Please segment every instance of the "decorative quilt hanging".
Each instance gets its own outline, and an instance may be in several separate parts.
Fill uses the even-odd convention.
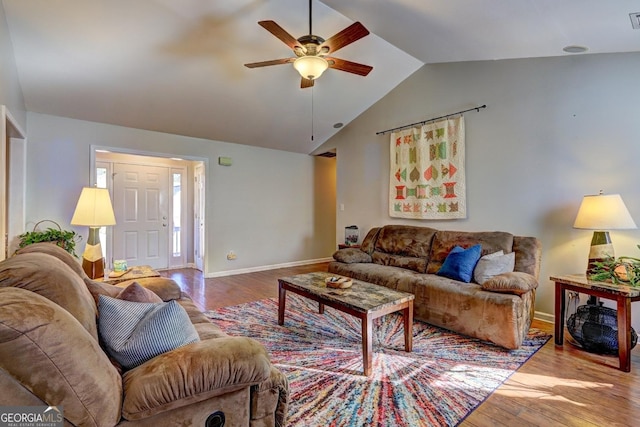
[[[391,217],[418,219],[455,219],[466,218],[465,151],[465,139],[464,116],[459,116],[425,124],[420,126],[391,133],[390,150],[390,172],[389,213]]]

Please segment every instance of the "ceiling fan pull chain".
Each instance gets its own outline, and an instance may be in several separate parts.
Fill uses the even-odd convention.
[[[311,141],[314,141],[314,88],[312,85],[311,90]]]

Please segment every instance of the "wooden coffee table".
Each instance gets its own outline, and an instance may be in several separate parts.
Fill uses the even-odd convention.
[[[372,325],[373,319],[395,312],[402,311],[404,322],[404,335],[405,351],[412,352],[412,344],[413,308],[414,294],[402,292],[354,279],[352,287],[345,289],[335,289],[326,287],[324,279],[334,275],[326,272],[315,272],[287,277],[279,278],[279,297],[278,324],[283,326],[286,304],[286,291],[290,291],[315,301],[319,302],[319,313],[323,314],[325,305],[340,311],[361,319],[363,361],[364,375],[370,375],[372,366],[372,340],[373,336]]]

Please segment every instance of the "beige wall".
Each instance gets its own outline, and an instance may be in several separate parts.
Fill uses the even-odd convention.
[[[306,155],[134,129],[33,113],[28,113],[29,145],[27,164],[27,222],[32,224],[42,219],[52,219],[68,228],[81,187],[90,183],[90,162],[92,146],[119,148],[141,154],[158,154],[206,162],[206,232],[207,254],[205,258],[205,267],[208,274],[226,274],[236,270],[249,270],[266,266],[296,263],[329,257],[335,249],[335,184],[328,184],[326,195],[317,194],[322,187],[319,183],[331,178],[331,166],[321,166],[316,158]],[[218,166],[218,156],[232,157],[233,167]],[[226,255],[231,249],[237,254],[237,260],[226,260]],[[86,235],[86,229],[78,228],[79,233]]]
[[[596,193],[601,189],[608,193],[620,193],[636,221],[640,226],[640,105],[640,88],[637,75],[640,68],[640,53],[633,53],[427,65],[415,73],[318,150],[337,148],[337,205],[344,204],[344,211],[337,210],[336,238],[342,242],[344,225],[357,224],[361,229],[361,236],[372,226],[391,223],[426,225],[444,229],[473,230],[504,230],[516,234],[537,236],[543,243],[542,271],[536,308],[541,316],[554,314],[553,284],[548,280],[549,274],[584,272],[592,231],[571,228],[583,195]],[[466,114],[466,173],[468,218],[464,220],[440,221],[423,221],[392,219],[388,215],[389,135],[376,136],[376,132],[476,106],[487,103],[488,109]],[[617,253],[640,257],[640,230],[615,230],[610,233]],[[640,331],[640,306],[633,306],[633,325]]]
[[[26,129],[26,117],[25,106],[17,75],[16,65],[13,53],[13,49],[2,4],[0,4],[0,104],[7,106],[13,117],[22,129]]]

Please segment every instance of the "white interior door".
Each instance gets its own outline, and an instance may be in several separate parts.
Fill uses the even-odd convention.
[[[129,266],[142,265],[148,265],[157,269],[168,268],[169,216],[169,194],[170,188],[169,169],[164,167],[115,163],[114,168],[113,193],[114,197],[113,205],[117,223],[113,228],[113,259],[126,260]]]

